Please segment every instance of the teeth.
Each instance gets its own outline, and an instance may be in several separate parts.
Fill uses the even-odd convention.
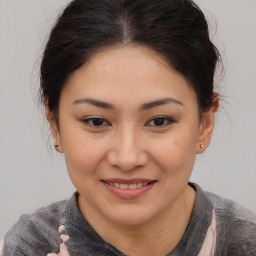
[[[129,184],[128,188],[129,186],[129,189],[136,189],[136,184]]]
[[[132,190],[141,188],[148,185],[148,183],[144,182],[146,183],[142,183],[126,184],[112,183],[108,183],[108,184],[117,188],[124,189],[128,189]]]
[[[140,188],[144,185],[142,183],[138,183],[137,185],[136,183],[136,188]]]
[[[120,188],[123,189],[128,189],[129,185],[127,184],[120,184]]]

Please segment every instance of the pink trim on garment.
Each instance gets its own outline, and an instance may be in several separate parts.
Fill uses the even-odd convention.
[[[199,256],[214,256],[216,244],[216,223],[215,212],[213,209],[212,216],[212,221],[210,226],[207,231],[206,236],[201,249],[198,255]],[[65,243],[69,238],[69,236],[61,233],[64,231],[65,227],[63,224],[62,226],[60,226],[58,230],[61,235],[60,236],[62,240],[62,242],[60,245],[60,251],[58,254],[54,253],[50,253],[46,255],[48,256],[70,256],[69,254],[66,246]]]
[[[65,227],[63,224],[62,226],[60,226],[58,230],[61,235],[60,236],[62,240],[62,243],[60,245],[60,252],[58,254],[54,253],[50,253],[46,255],[48,256],[70,256],[69,254],[66,246],[65,243],[69,238],[69,236],[61,233],[64,231]]]
[[[213,209],[212,216],[212,222],[210,226],[207,231],[206,237],[203,243],[202,247],[198,256],[214,256],[216,244],[216,223],[215,212]]]

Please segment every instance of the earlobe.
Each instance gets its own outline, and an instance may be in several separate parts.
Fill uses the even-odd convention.
[[[200,127],[198,142],[196,152],[198,154],[202,153],[206,150],[210,143],[214,127],[216,111],[217,113],[219,106],[219,95],[217,94],[215,94],[213,102],[213,106],[210,109],[210,110],[204,113],[203,114],[202,121]]]
[[[62,145],[61,140],[61,138],[58,126],[57,127],[56,121],[53,117],[53,113],[50,110],[48,106],[48,102],[46,100],[45,103],[45,112],[47,120],[49,123],[51,131],[52,137],[54,144],[55,150],[59,152],[59,153],[63,153]]]

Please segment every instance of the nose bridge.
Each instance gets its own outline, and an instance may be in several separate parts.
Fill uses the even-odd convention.
[[[135,127],[132,126],[134,125],[125,125],[120,129],[119,134],[119,139],[121,143],[117,143],[119,144],[119,150],[120,155],[125,155],[128,153],[135,156],[138,150],[139,142],[137,139],[137,134]]]
[[[117,166],[121,169],[127,171],[132,170],[136,167],[141,166],[145,164],[147,160],[146,152],[144,151],[142,143],[141,144],[140,134],[137,128],[131,123],[127,122],[118,128],[115,135],[115,141],[113,150],[112,155],[112,164]]]

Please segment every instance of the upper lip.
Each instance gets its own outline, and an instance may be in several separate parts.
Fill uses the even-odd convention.
[[[102,181],[109,183],[113,183],[126,184],[130,184],[147,183],[156,182],[156,180],[146,179],[139,178],[129,179],[112,178],[108,179],[103,179]]]

